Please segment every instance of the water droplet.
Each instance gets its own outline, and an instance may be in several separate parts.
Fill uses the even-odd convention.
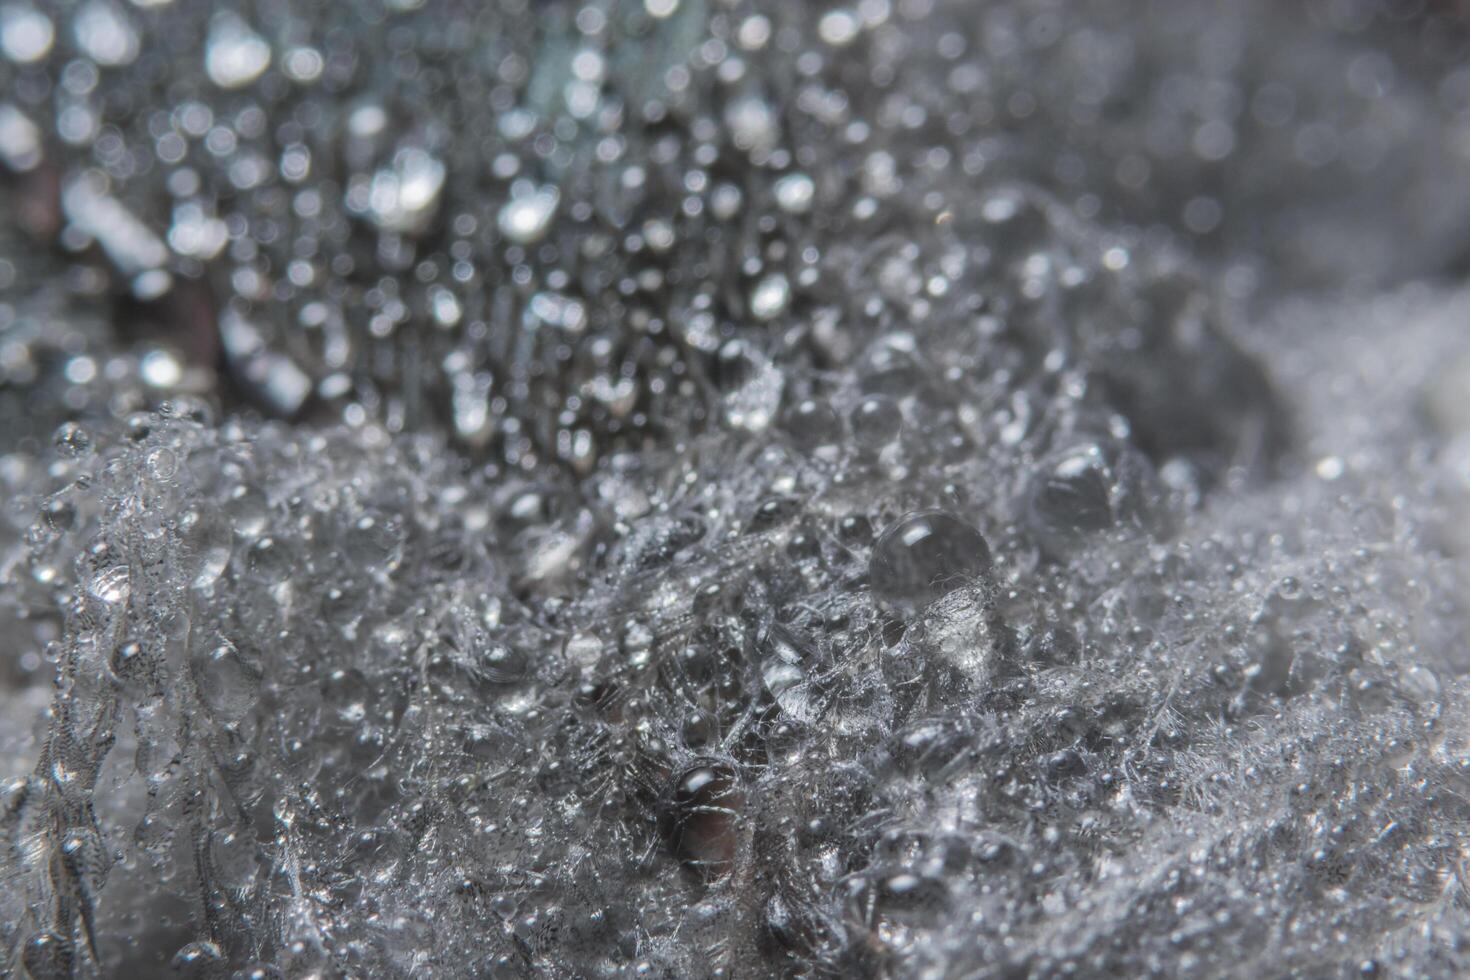
[[[416,147],[406,147],[395,154],[390,166],[378,171],[372,179],[368,201],[369,213],[374,223],[384,230],[406,234],[419,234],[426,230],[437,212],[447,172],[443,162],[423,149]]]
[[[792,173],[784,176],[777,180],[774,186],[774,191],[778,207],[791,214],[804,214],[811,210],[815,194],[815,184],[811,177],[803,173]]]
[[[1440,698],[1441,686],[1438,676],[1430,668],[1416,664],[1409,666],[1400,672],[1398,684],[1401,691],[1410,698],[1422,704],[1434,702]]]
[[[860,448],[869,452],[877,452],[897,439],[902,429],[903,417],[901,408],[893,398],[879,395],[863,398],[852,411],[851,424],[855,442]]]
[[[34,934],[26,940],[22,955],[22,964],[32,980],[66,980],[72,976],[73,952],[71,944],[61,936],[51,932]]]
[[[1075,547],[1088,535],[1103,531],[1124,521],[1141,519],[1150,504],[1148,493],[1152,475],[1145,460],[1126,447],[1089,443],[1064,450],[1043,461],[1037,474],[1028,485],[1026,508],[1028,524],[1046,551],[1053,554],[1062,554]]]
[[[342,724],[351,727],[360,726],[366,717],[372,696],[372,688],[360,671],[353,669],[341,669],[330,672],[323,682],[322,691],[323,706]]]
[[[881,912],[886,916],[904,920],[922,921],[931,919],[947,902],[948,894],[944,883],[938,879],[903,871],[884,878],[880,885],[878,893],[878,905]]]
[[[0,49],[10,61],[20,64],[28,64],[40,60],[50,51],[54,40],[54,28],[50,19],[30,3],[18,2],[0,6]]]
[[[245,658],[233,644],[225,642],[195,655],[191,661],[191,672],[201,699],[214,718],[222,725],[228,726],[240,722],[253,708],[257,698],[261,679],[260,671]]]
[[[975,528],[958,517],[943,511],[930,510],[909,514],[895,522],[883,532],[873,546],[869,566],[869,578],[873,596],[879,604],[896,612],[911,613],[982,576],[991,565],[988,544]]]
[[[1031,487],[1029,510],[1033,522],[1043,529],[1086,531],[1102,530],[1112,525],[1113,519],[1109,490],[1109,481],[1100,450],[1095,445],[1072,451],[1046,464]]]
[[[226,492],[223,510],[233,525],[234,532],[247,539],[255,539],[268,527],[270,515],[270,503],[264,492],[254,485],[241,483],[230,487]]]
[[[538,187],[519,181],[512,187],[511,198],[501,208],[497,216],[497,226],[502,235],[512,242],[524,245],[537,243],[546,233],[558,208],[560,194],[557,188],[549,185]]]
[[[288,547],[273,537],[267,536],[260,538],[251,544],[245,555],[246,570],[251,578],[265,586],[272,586],[288,581],[292,570],[293,558]]]
[[[823,448],[837,445],[842,438],[843,428],[841,421],[834,409],[827,402],[814,399],[805,399],[792,407],[785,417],[785,427],[795,444],[802,449],[810,452]]]
[[[76,527],[78,516],[72,493],[63,490],[47,498],[41,509],[41,515],[47,527],[59,534],[67,533]]]
[[[114,565],[99,571],[91,577],[88,586],[89,593],[106,604],[115,605],[125,602],[131,594],[131,577],[128,567],[124,565]]]
[[[370,571],[390,571],[397,567],[402,558],[403,549],[406,539],[406,532],[401,521],[394,517],[378,512],[369,512],[357,517],[344,539],[344,555],[358,567]]]
[[[187,555],[192,563],[193,575],[191,584],[194,588],[203,589],[210,587],[223,573],[228,566],[233,552],[234,538],[231,524],[220,515],[191,508],[179,517],[179,525]]]
[[[270,66],[272,53],[269,43],[239,16],[229,13],[221,13],[211,21],[205,44],[205,70],[211,81],[221,88],[232,89],[244,87],[259,78]]]
[[[178,950],[172,959],[171,965],[174,970],[188,976],[206,976],[225,962],[224,954],[214,942],[204,940],[189,943]]]
[[[779,138],[779,122],[775,110],[764,100],[752,95],[735,100],[726,108],[725,121],[736,147],[749,152],[762,153],[769,152],[776,144]]]
[[[65,422],[57,429],[53,437],[53,443],[59,455],[67,459],[79,459],[93,452],[93,438],[82,426],[74,422]]]
[[[135,640],[121,642],[115,649],[110,662],[113,672],[119,679],[128,680],[141,676],[147,668],[149,659],[142,643]]]
[[[767,276],[758,281],[752,291],[750,305],[751,313],[757,320],[768,321],[778,316],[786,310],[791,296],[790,284],[785,275],[780,273],[775,273]]]
[[[125,13],[107,0],[91,0],[78,10],[73,23],[73,34],[78,47],[100,66],[111,67],[126,65],[137,58],[140,46],[138,34]]]
[[[209,836],[209,857],[212,883],[221,888],[234,892],[245,890],[253,884],[257,873],[256,847],[254,842],[246,833],[230,831],[212,831]]]
[[[722,876],[729,869],[738,848],[738,822],[746,800],[738,776],[733,768],[725,763],[711,760],[700,762],[686,769],[675,778],[666,808],[664,828],[672,850],[681,861],[710,878]]]

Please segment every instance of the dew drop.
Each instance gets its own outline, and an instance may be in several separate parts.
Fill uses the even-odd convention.
[[[254,706],[260,686],[261,676],[257,668],[248,662],[233,644],[226,642],[195,655],[191,662],[191,672],[202,701],[215,719],[222,725],[232,725],[242,720]]]
[[[731,866],[738,846],[737,825],[746,800],[737,774],[730,765],[718,761],[704,761],[687,768],[677,776],[672,787],[665,820],[665,831],[674,854],[688,866],[711,878],[722,876]]]
[[[842,439],[843,429],[840,418],[827,402],[814,399],[805,399],[792,407],[785,415],[785,427],[796,445],[809,452],[835,445]]]
[[[22,964],[32,980],[64,980],[72,976],[73,953],[71,944],[67,940],[53,932],[41,932],[33,935],[26,940],[22,955]]]
[[[895,612],[911,613],[956,589],[981,577],[991,565],[988,544],[975,528],[963,520],[944,511],[929,510],[909,514],[890,525],[874,543],[869,564],[869,578],[873,596],[879,604]]]

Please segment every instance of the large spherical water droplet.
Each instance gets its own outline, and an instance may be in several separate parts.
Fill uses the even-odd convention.
[[[28,975],[35,980],[62,980],[72,975],[72,946],[65,938],[51,932],[33,934],[26,942],[22,955],[22,963]]]
[[[401,521],[394,517],[369,510],[358,518],[347,532],[344,543],[344,554],[360,568],[376,571],[380,570],[391,571],[401,560],[406,534]]]
[[[903,424],[902,411],[894,399],[884,396],[871,396],[863,399],[853,411],[850,419],[854,438],[859,447],[870,452],[877,452],[898,438]]]
[[[229,831],[215,831],[210,834],[208,849],[212,883],[219,887],[235,892],[245,890],[253,883],[257,873],[256,844],[247,834]]]
[[[91,434],[76,422],[65,422],[54,432],[53,443],[59,455],[67,459],[79,459],[91,453],[94,443]]]
[[[1151,512],[1155,475],[1145,459],[1125,444],[1087,443],[1064,450],[1046,459],[1028,486],[1025,505],[1027,523],[1043,549],[1053,554],[1063,554],[1080,544],[1090,535],[1124,524],[1142,524]]]
[[[911,613],[956,589],[981,577],[990,567],[990,553],[987,543],[975,528],[960,518],[942,511],[932,510],[909,514],[895,522],[882,533],[874,545],[869,562],[869,576],[873,597],[882,606],[897,613]]]
[[[809,452],[838,444],[843,434],[842,422],[828,402],[812,399],[805,399],[794,406],[786,413],[785,426],[793,442],[802,449]]]
[[[725,873],[733,861],[737,847],[736,825],[745,800],[736,771],[726,763],[711,760],[699,762],[683,771],[674,781],[667,809],[665,829],[672,850],[678,858],[708,877],[717,877]]]
[[[223,643],[213,648],[196,654],[191,663],[192,674],[202,700],[216,720],[223,725],[235,724],[247,715],[256,701],[261,678],[258,670],[244,658],[233,644]]]
[[[1112,525],[1113,517],[1109,489],[1109,479],[1101,452],[1093,445],[1062,455],[1052,460],[1032,482],[1028,511],[1032,523],[1045,532],[1084,532],[1102,530]]]

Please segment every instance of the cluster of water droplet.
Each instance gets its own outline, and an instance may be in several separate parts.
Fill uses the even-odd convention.
[[[1448,262],[1463,245],[1453,180],[1463,167],[1465,30],[1457,23],[1365,3],[1320,3],[1306,19],[1277,14],[1274,4],[1172,4],[1141,18],[1127,4],[1010,2],[975,13],[968,2],[872,0],[847,8],[679,2],[531,6],[504,0],[477,12],[431,3],[362,0],[329,15],[272,2],[216,10],[212,5],[96,0],[67,9],[9,0],[1,71],[0,144],[40,238],[104,260],[96,269],[165,386],[182,383],[185,366],[226,371],[229,396],[281,417],[377,419],[392,431],[438,427],[512,471],[556,458],[584,472],[602,455],[700,424],[728,357],[756,362],[733,376],[761,380],[724,415],[739,425],[763,425],[774,382],[763,362],[843,363],[848,349],[830,326],[885,294],[904,293],[907,318],[991,291],[973,257],[905,240],[907,271],[879,248],[898,227],[951,220],[968,248],[974,186],[1017,177],[1051,189],[1082,217],[1167,225],[1272,262],[1238,277],[1378,276],[1391,266]],[[1418,249],[1376,247],[1347,217],[1413,223]],[[1032,269],[1031,289],[1068,270]],[[1322,198],[1353,200],[1323,219]]]
[[[0,487],[0,758],[14,778],[0,796],[0,962],[17,975],[660,977],[1462,973],[1470,756],[1462,635],[1470,490],[1463,299],[1411,294],[1322,316],[1299,307],[1231,328],[1231,300],[1319,276],[1392,278],[1381,255],[1439,270],[1464,229],[1404,245],[1405,201],[1443,201],[1464,86],[1440,16],[1384,4],[1321,2],[1303,26],[1266,4],[1175,4],[1155,19],[1134,4],[862,0],[849,8],[721,2],[248,4],[0,2]],[[1361,249],[1301,250],[1389,212]],[[1254,236],[1275,221],[1302,225],[1284,248]],[[1345,218],[1344,196],[1382,208]]]

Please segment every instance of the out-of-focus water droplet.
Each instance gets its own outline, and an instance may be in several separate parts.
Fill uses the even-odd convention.
[[[852,43],[857,37],[861,27],[861,22],[853,11],[843,8],[827,11],[818,21],[818,36],[826,43],[835,47],[841,47]]]
[[[779,178],[774,185],[774,192],[778,207],[791,214],[805,214],[811,210],[815,195],[815,184],[811,177],[803,173],[792,173]]]
[[[270,536],[264,536],[251,543],[245,554],[246,569],[251,578],[263,585],[272,586],[285,582],[289,579],[292,568],[292,558],[289,547],[277,538]]]
[[[774,319],[786,310],[791,296],[790,283],[784,274],[774,273],[759,280],[752,290],[750,303],[751,313],[757,320],[766,321]]]
[[[369,197],[369,210],[374,223],[385,230],[408,234],[420,234],[426,229],[437,212],[446,174],[445,165],[441,160],[420,147],[406,147],[395,154],[391,164],[373,176]]]
[[[0,161],[9,169],[18,173],[24,173],[38,168],[43,158],[41,129],[26,115],[10,103],[0,103]]]
[[[205,70],[211,81],[221,88],[232,89],[244,87],[259,78],[270,66],[272,53],[269,43],[239,16],[231,13],[221,13],[211,21],[205,44]]]
[[[725,122],[731,133],[732,139],[737,148],[750,152],[768,152],[777,144],[779,137],[779,122],[776,112],[768,102],[756,96],[748,96],[736,100],[727,107],[725,114]]]
[[[909,514],[896,521],[881,534],[873,546],[869,564],[869,578],[873,596],[879,604],[896,612],[911,613],[939,598],[983,576],[990,567],[990,551],[980,532],[963,520],[945,511],[929,510]]]
[[[518,181],[512,188],[511,197],[501,208],[497,216],[497,226],[503,236],[517,244],[532,244],[544,237],[556,213],[561,193],[553,186],[548,185],[539,187]]]
[[[581,334],[587,326],[587,314],[585,305],[579,300],[559,294],[542,291],[532,296],[526,307],[526,322],[528,327],[549,326],[569,334]]]
[[[323,705],[342,725],[357,726],[362,724],[367,715],[368,705],[372,698],[372,689],[359,670],[351,669],[340,669],[331,672],[323,682],[322,695]]]
[[[76,12],[73,22],[73,36],[79,48],[101,67],[116,67],[128,64],[137,58],[140,47],[140,39],[127,14],[108,0],[90,0]]]
[[[325,620],[339,630],[348,630],[359,620],[366,610],[369,599],[368,590],[352,582],[330,585],[323,594],[321,609]]]
[[[19,64],[28,64],[38,61],[49,53],[54,41],[54,27],[51,20],[33,5],[27,2],[13,2],[0,6],[0,51],[10,60]]]

